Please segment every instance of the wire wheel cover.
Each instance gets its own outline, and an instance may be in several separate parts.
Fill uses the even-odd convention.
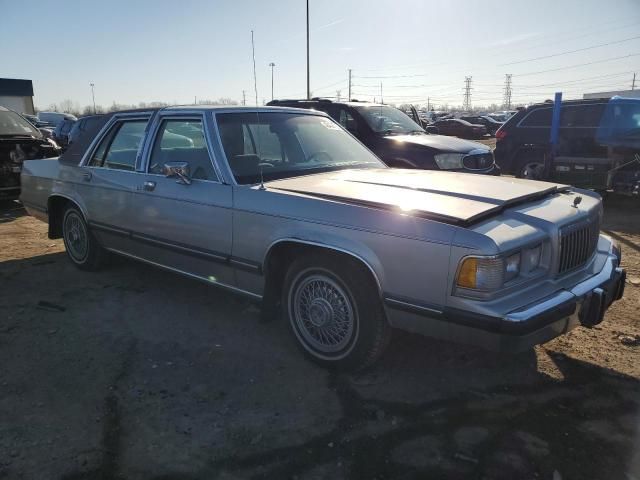
[[[66,247],[73,258],[78,261],[84,260],[87,254],[88,248],[88,241],[86,228],[83,222],[76,213],[69,213],[65,219],[64,228],[64,232]]]
[[[336,282],[327,276],[320,274],[315,274],[302,279],[295,289],[293,300],[294,320],[301,336],[312,348],[324,353],[338,352],[345,348],[352,339],[355,323],[355,313],[349,296]]]

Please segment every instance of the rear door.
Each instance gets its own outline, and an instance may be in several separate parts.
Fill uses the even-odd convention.
[[[133,238],[137,256],[161,265],[220,284],[231,286],[235,284],[235,276],[230,262],[232,239],[232,186],[222,183],[220,173],[214,164],[211,146],[208,140],[212,118],[208,112],[196,111],[192,113],[161,111],[153,122],[152,134],[149,138],[134,191],[132,205],[136,220]],[[190,183],[175,177],[165,177],[165,166],[173,162],[182,162],[188,164]]]
[[[132,206],[132,193],[140,180],[140,175],[136,171],[136,162],[140,154],[145,133],[151,113],[114,116],[114,120],[84,161],[77,174],[81,177],[76,179],[75,184],[86,209],[87,219],[91,228],[106,247],[129,253],[131,247],[129,232],[134,228],[135,218]]]

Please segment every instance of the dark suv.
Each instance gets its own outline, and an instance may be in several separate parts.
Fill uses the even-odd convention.
[[[608,99],[562,101],[561,105],[558,144],[552,160],[551,143],[550,139],[552,115],[554,104],[550,102],[533,105],[521,110],[510,118],[496,133],[495,158],[503,173],[512,174],[519,177],[540,180],[549,180],[599,190],[606,190],[610,184],[609,175],[613,165],[611,154],[607,147],[597,140],[597,133],[608,104]]]
[[[311,109],[325,112],[338,122],[387,164],[391,167],[444,170],[498,175],[500,171],[496,166],[490,148],[482,144],[461,139],[426,133],[424,129],[403,112],[391,106],[364,102],[334,102],[322,99],[310,100],[275,100],[268,103],[269,106],[281,106]]]

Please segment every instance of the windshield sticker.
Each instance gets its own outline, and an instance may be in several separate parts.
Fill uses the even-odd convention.
[[[323,120],[322,122],[321,120],[321,124],[327,128],[327,129],[336,130],[340,131],[341,129],[338,125],[332,122],[327,120]]]

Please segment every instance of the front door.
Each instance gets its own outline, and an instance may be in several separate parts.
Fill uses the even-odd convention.
[[[232,242],[232,187],[222,183],[219,175],[215,170],[210,149],[206,141],[204,119],[203,115],[184,116],[169,112],[160,112],[154,123],[155,132],[148,145],[148,158],[142,163],[139,182],[133,194],[137,223],[132,237],[137,249],[136,255],[155,263],[223,285],[231,286],[235,285],[235,277],[229,262]],[[188,170],[186,178],[166,177],[166,165],[175,165],[179,163],[186,165]]]

